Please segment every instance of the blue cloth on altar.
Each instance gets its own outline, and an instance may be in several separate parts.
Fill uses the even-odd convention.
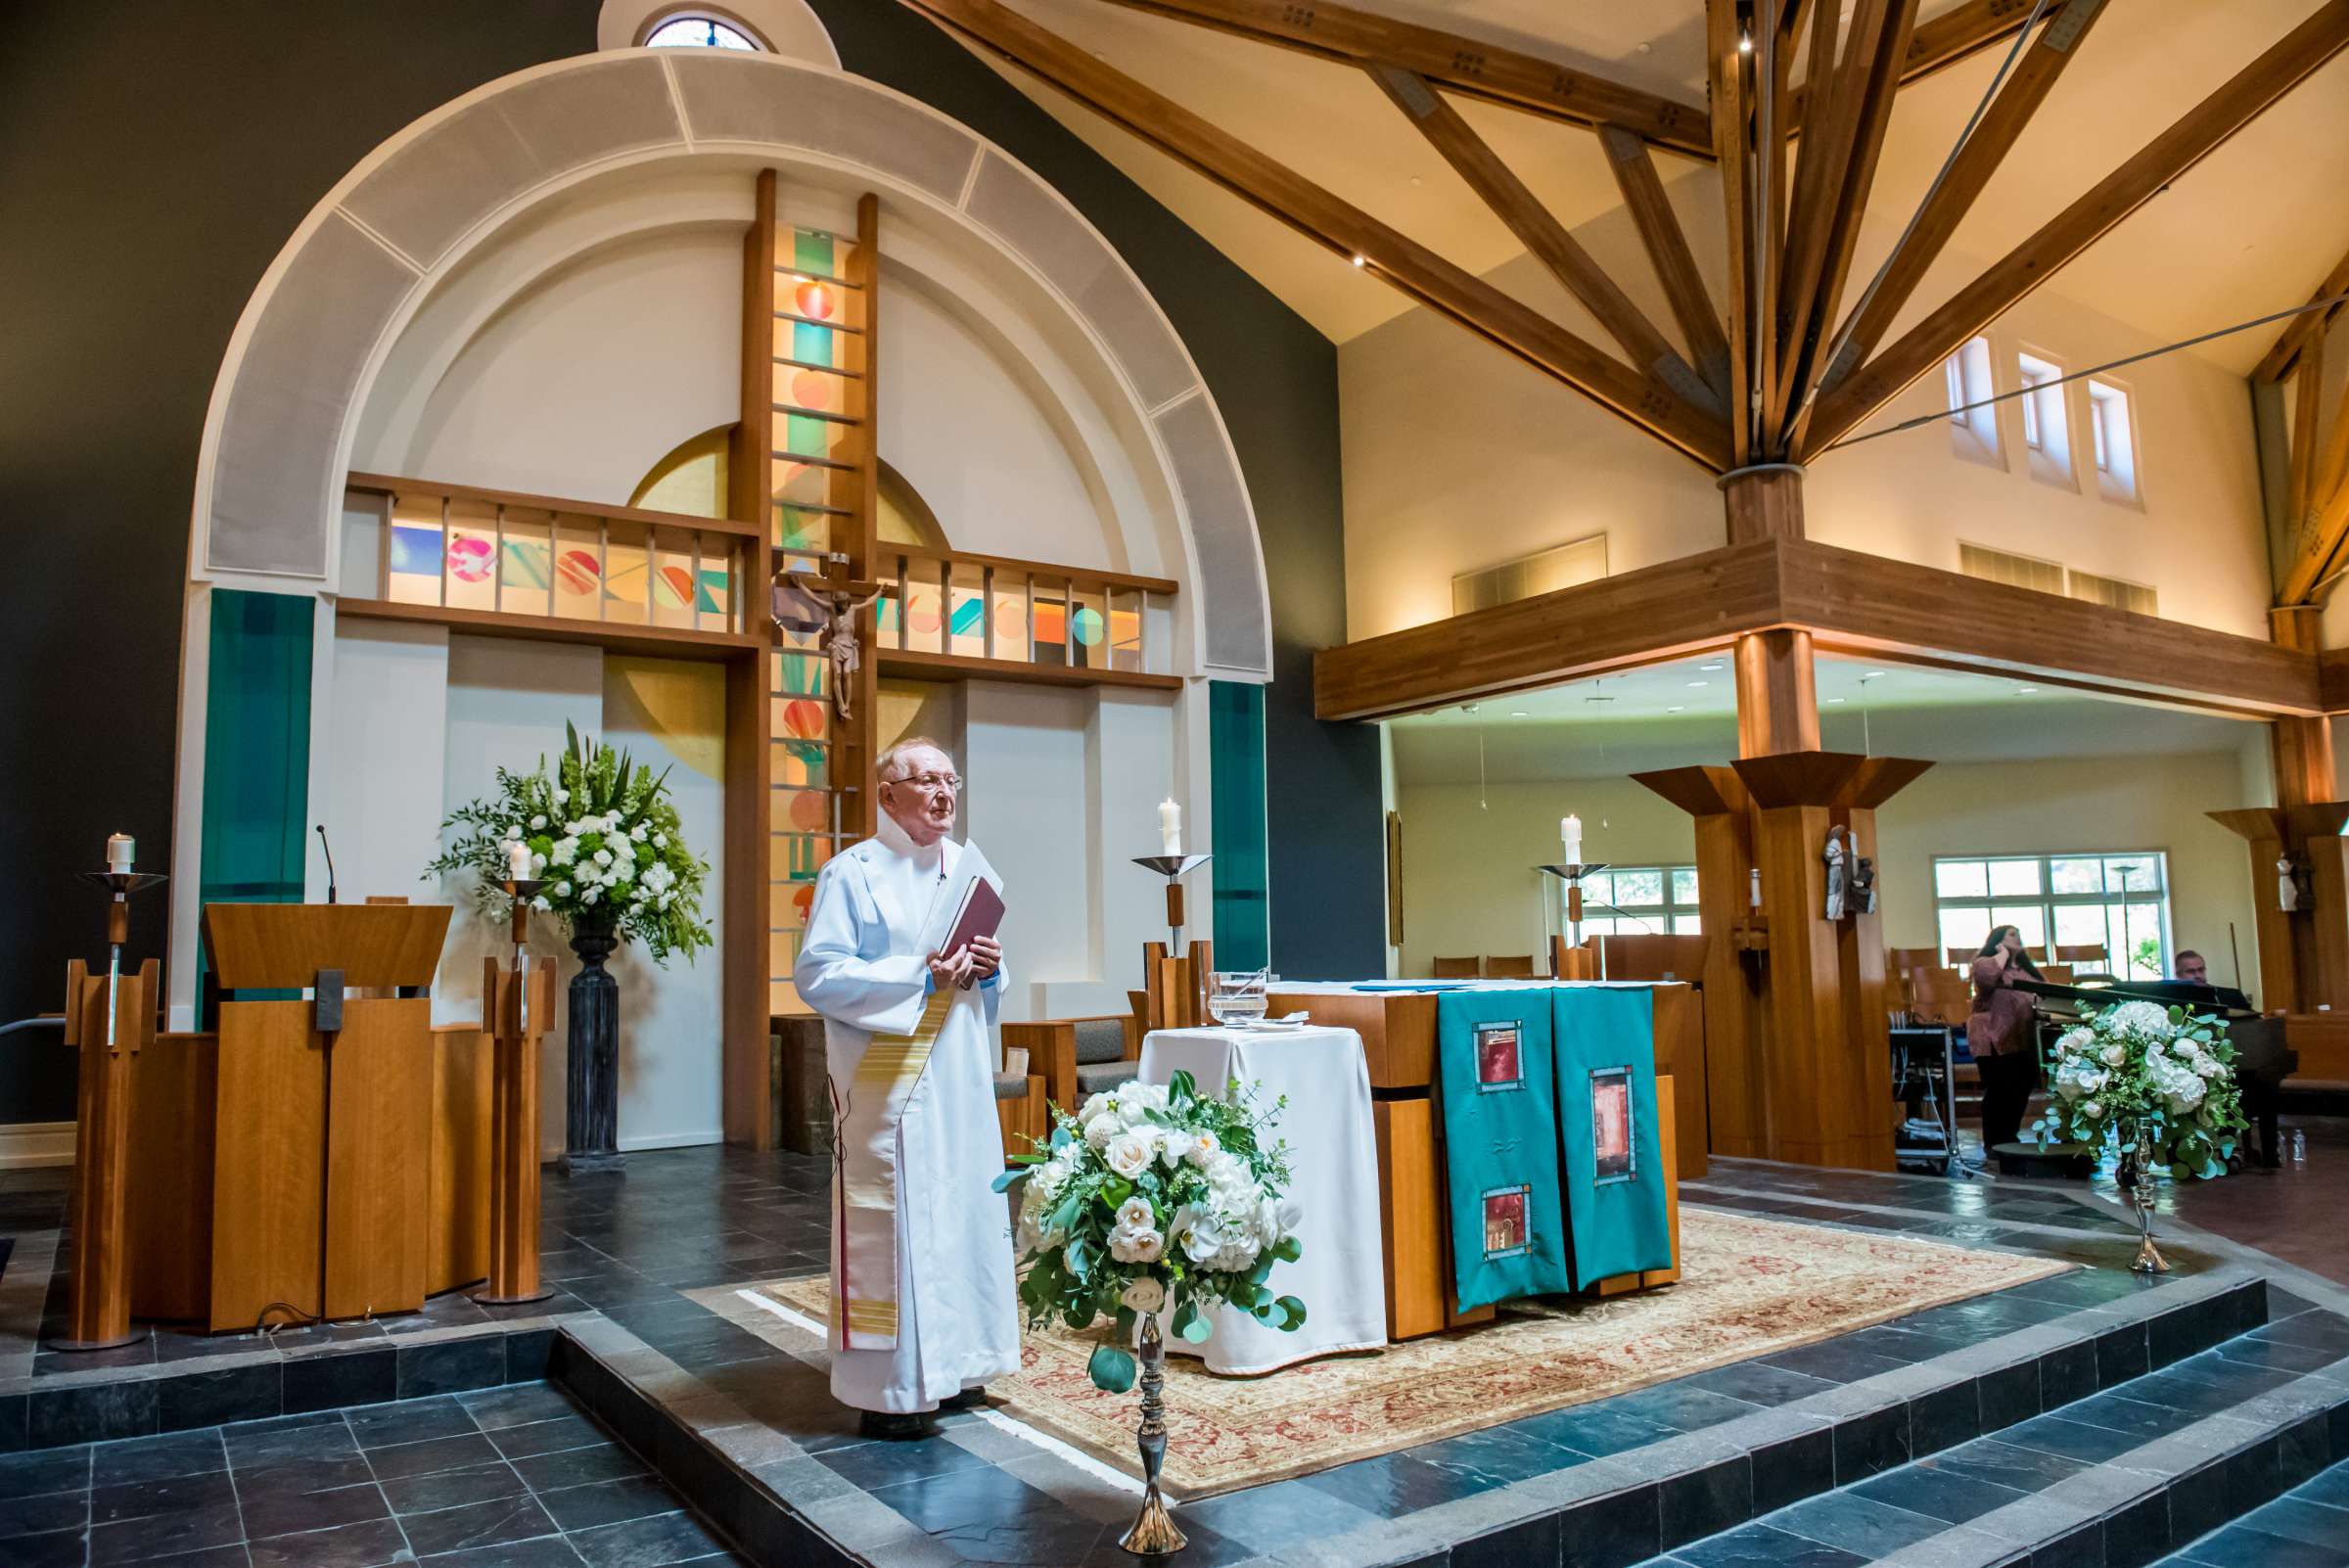
[[[1560,1181],[1551,993],[1541,988],[1447,991],[1438,996],[1438,1052],[1455,1294],[1462,1310],[1516,1297],[1568,1291],[1572,1284]]]
[[[1611,1276],[1673,1267],[1673,1253],[1656,1100],[1651,990],[1559,986],[1548,992],[1564,1207],[1571,1222],[1573,1280],[1578,1288]]]

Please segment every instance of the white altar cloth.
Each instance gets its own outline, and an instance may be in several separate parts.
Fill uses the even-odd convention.
[[[1202,1093],[1221,1097],[1230,1079],[1261,1084],[1264,1105],[1286,1094],[1288,1101],[1273,1130],[1289,1147],[1292,1197],[1300,1206],[1298,1262],[1276,1264],[1267,1282],[1274,1295],[1295,1295],[1308,1306],[1308,1321],[1293,1334],[1268,1326],[1239,1309],[1220,1308],[1213,1315],[1213,1333],[1202,1347],[1170,1336],[1169,1350],[1200,1354],[1211,1371],[1243,1374],[1267,1372],[1315,1357],[1386,1346],[1386,1311],[1376,1135],[1367,1067],[1359,1037],[1352,1030],[1309,1026],[1297,1031],[1260,1032],[1217,1028],[1154,1031],[1144,1040],[1137,1077],[1144,1083],[1167,1084],[1177,1070],[1188,1070]]]

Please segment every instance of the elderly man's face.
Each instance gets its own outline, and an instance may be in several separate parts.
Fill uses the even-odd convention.
[[[898,776],[879,783],[880,805],[917,845],[928,846],[941,840],[953,826],[960,781],[951,759],[936,748],[921,748],[897,758],[892,771]]]
[[[2177,966],[2177,979],[2201,984],[2207,984],[2207,962],[2198,954],[2189,954],[2180,960]]]

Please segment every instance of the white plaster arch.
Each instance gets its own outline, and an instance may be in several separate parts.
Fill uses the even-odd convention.
[[[316,206],[269,267],[237,325],[211,397],[200,449],[190,552],[195,580],[318,593],[332,584],[341,493],[361,412],[400,334],[442,279],[507,225],[567,189],[619,170],[686,159],[719,168],[779,164],[804,181],[883,192],[887,224],[906,219],[906,254],[952,247],[1053,301],[1066,330],[1090,350],[1083,378],[1113,390],[1119,417],[1142,438],[1178,522],[1179,558],[1165,565],[1183,583],[1188,673],[1259,681],[1270,678],[1268,595],[1255,517],[1221,416],[1179,337],[1117,253],[1056,191],[998,148],[921,103],[857,77],[772,56],[715,51],[626,50],[551,63],[491,82],[421,118],[369,155]]]

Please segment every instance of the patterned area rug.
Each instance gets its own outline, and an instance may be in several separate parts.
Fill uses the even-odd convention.
[[[1492,1324],[1417,1340],[1374,1354],[1334,1357],[1249,1378],[1217,1376],[1190,1359],[1170,1356],[1166,1388],[1171,1437],[1163,1482],[1180,1499],[1264,1484],[1829,1338],[1918,1311],[2060,1272],[2071,1264],[1913,1239],[1767,1220],[1686,1205],[1681,1209],[1682,1279],[1666,1289],[1605,1301],[1515,1302]],[[1047,1331],[1027,1336],[1021,1374],[988,1386],[999,1408],[1113,1466],[1139,1475],[1132,1438],[1138,1394],[1104,1394],[1085,1375],[1094,1336]],[[828,1309],[828,1282],[820,1276],[760,1287],[796,1311],[822,1321]]]

